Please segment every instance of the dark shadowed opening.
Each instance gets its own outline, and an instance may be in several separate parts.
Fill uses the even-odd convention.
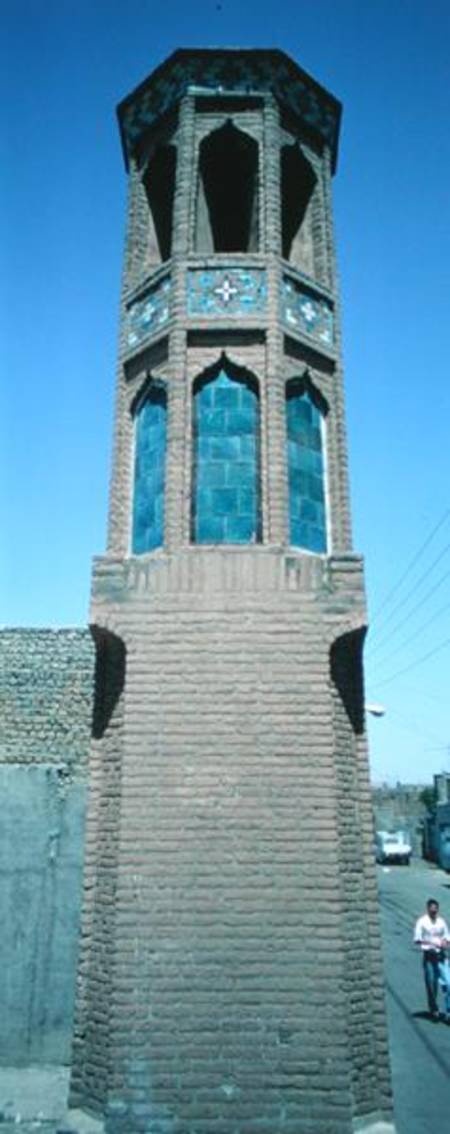
[[[117,636],[108,630],[94,625],[91,630],[96,649],[96,654],[92,732],[94,739],[101,739],[109,724],[124,687],[126,667],[126,648],[124,642]]]
[[[152,216],[159,253],[162,261],[166,260],[171,256],[173,207],[175,184],[176,156],[176,150],[174,146],[168,145],[158,149],[148,163],[143,180],[145,191]]]
[[[364,689],[362,653],[366,628],[362,628],[343,635],[333,643],[330,653],[330,665],[331,679],[339,694],[356,735],[362,734],[365,728]]]
[[[304,157],[297,145],[290,145],[282,147],[281,156],[281,193],[282,215],[282,251],[284,259],[291,259],[295,264],[300,255],[299,251],[295,256],[293,246],[305,220],[306,212],[316,184],[316,176],[310,164]]]
[[[256,250],[258,245],[257,198],[258,145],[253,139],[235,127],[230,120],[223,126],[206,137],[201,144],[200,148],[196,235],[196,251],[220,251],[227,252]]]

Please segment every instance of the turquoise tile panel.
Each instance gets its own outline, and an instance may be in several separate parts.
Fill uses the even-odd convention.
[[[165,391],[159,388],[150,393],[137,412],[135,423],[135,457],[132,544],[132,554],[141,554],[163,545],[166,433],[167,405]]]
[[[291,393],[286,400],[289,495],[290,544],[321,554],[326,551],[326,523],[321,421],[320,412],[307,393]]]
[[[259,464],[258,434],[259,430],[259,408],[257,394],[250,386],[233,378],[222,369],[215,378],[198,390],[194,397],[194,448],[193,539],[200,543],[248,543],[260,538]]]
[[[265,312],[267,300],[267,284],[265,269],[247,269],[231,267],[226,269],[190,269],[187,274],[187,308],[189,317],[196,316],[203,318],[241,314],[245,316],[259,315]]]
[[[170,314],[171,288],[171,281],[169,276],[162,279],[146,293],[144,297],[131,303],[127,310],[125,334],[126,338],[126,347],[129,352],[133,351],[140,346],[142,342],[156,334],[168,322]]]
[[[281,284],[281,309],[283,321],[287,329],[305,334],[326,347],[333,347],[334,341],[334,329],[333,310],[331,304],[323,297],[302,286],[299,282],[290,277],[284,277]]]

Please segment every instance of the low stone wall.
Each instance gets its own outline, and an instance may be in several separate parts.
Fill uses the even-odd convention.
[[[90,632],[86,629],[10,629],[0,631],[0,719],[2,723],[0,735],[0,763],[34,763],[67,764],[72,776],[85,776],[88,760],[92,713],[95,651]]]
[[[68,1063],[70,1055],[82,872],[87,766],[91,728],[94,676],[94,647],[89,630],[19,630],[0,631],[0,789],[3,809],[0,837],[2,933],[0,937],[0,968],[3,974],[0,1017],[0,1064]]]

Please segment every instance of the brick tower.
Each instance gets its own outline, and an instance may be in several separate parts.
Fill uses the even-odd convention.
[[[362,562],[351,546],[337,285],[332,234],[331,179],[336,162],[340,104],[280,51],[178,50],[118,107],[129,187],[108,552],[94,561],[91,620],[98,653],[72,1092],[72,1102],[103,1114],[110,1134],[346,1134],[353,1129],[392,1129],[363,702],[361,655],[365,616]]]

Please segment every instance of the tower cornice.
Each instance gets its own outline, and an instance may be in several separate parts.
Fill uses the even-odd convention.
[[[276,49],[238,49],[185,48],[177,50],[120,103],[117,110],[126,167],[135,153],[142,136],[192,88],[202,94],[251,96],[256,93],[272,93],[282,107],[299,117],[311,134],[331,150],[333,173],[336,167],[340,121],[342,107],[339,101],[302,69],[283,51]]]

